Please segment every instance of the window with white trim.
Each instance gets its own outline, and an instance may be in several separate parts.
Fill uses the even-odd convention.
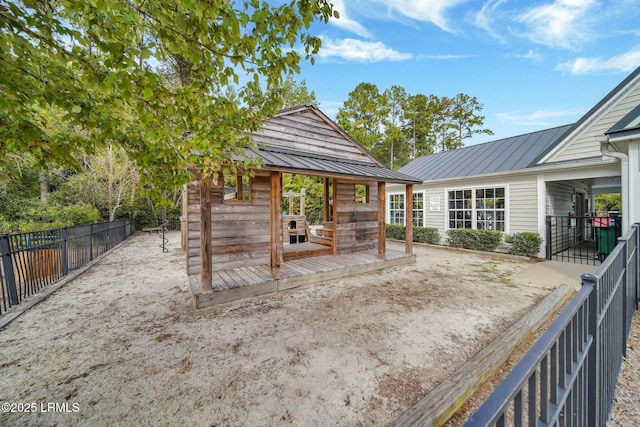
[[[506,206],[505,187],[488,187],[486,188],[480,188],[456,190],[448,190],[448,216],[450,229],[461,228],[485,230],[493,230],[506,231],[505,212]]]
[[[393,194],[389,196],[389,224],[395,224],[404,225],[405,218],[404,211],[404,194]]]
[[[424,227],[424,192],[413,192],[413,225],[416,226]]]

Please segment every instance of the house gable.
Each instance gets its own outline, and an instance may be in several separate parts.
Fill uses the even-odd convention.
[[[271,119],[264,122],[262,129],[251,134],[258,147],[265,146],[324,156],[329,156],[343,159],[369,163],[381,166],[383,165],[318,109],[311,105],[307,105],[283,110]]]
[[[640,66],[580,119],[563,137],[560,143],[555,146],[542,156],[537,164],[542,164],[581,159],[601,156],[599,140],[605,133],[609,129],[640,103]]]

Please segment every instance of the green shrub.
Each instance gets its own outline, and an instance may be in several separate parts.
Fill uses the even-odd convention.
[[[405,226],[400,225],[396,224],[386,224],[386,237],[388,238],[400,240],[404,240],[405,236]]]
[[[438,244],[440,242],[441,236],[437,228],[427,227],[423,227],[413,226],[413,241],[421,243]]]
[[[542,241],[541,237],[538,233],[530,232],[522,232],[518,233],[512,234],[505,236],[505,242],[512,244],[511,251],[512,254],[531,257],[537,257]]]
[[[502,232],[491,230],[456,229],[447,230],[448,242],[449,246],[475,250],[491,252],[495,251],[502,241]]]
[[[420,243],[438,244],[440,242],[441,236],[437,228],[413,226],[413,241]],[[386,237],[399,240],[405,240],[405,226],[394,224],[386,224]]]

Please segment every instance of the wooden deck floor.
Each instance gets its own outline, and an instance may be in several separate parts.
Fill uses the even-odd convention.
[[[360,274],[395,266],[414,263],[416,255],[407,255],[403,252],[387,250],[386,257],[382,259],[377,257],[377,252],[373,251],[356,252],[351,254],[331,255],[325,255],[287,261],[281,265],[279,278],[272,278],[270,266],[266,265],[245,267],[230,270],[214,271],[213,276],[213,292],[203,293],[200,288],[200,275],[189,276],[195,307],[200,308],[213,305],[284,290],[315,283]]]

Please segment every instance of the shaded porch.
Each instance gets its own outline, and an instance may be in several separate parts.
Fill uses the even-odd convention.
[[[279,271],[279,278],[273,278],[270,265],[249,266],[213,272],[212,283],[213,291],[201,291],[200,275],[190,275],[189,279],[196,309],[242,299],[290,289],[302,286],[361,274],[396,266],[415,263],[415,254],[408,255],[403,251],[387,249],[384,258],[379,257],[377,250],[353,252],[348,254],[315,256],[310,258],[295,259],[281,263]]]

